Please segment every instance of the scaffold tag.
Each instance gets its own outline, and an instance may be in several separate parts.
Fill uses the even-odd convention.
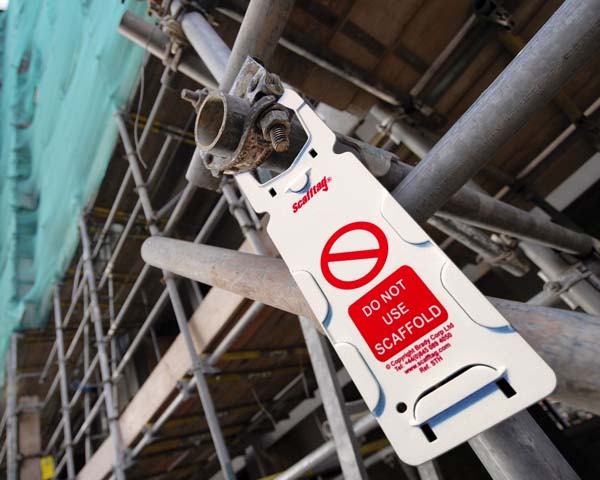
[[[238,184],[256,211],[269,213],[268,232],[361,394],[400,458],[407,463],[416,465],[432,459],[525,408],[553,391],[557,379],[550,368],[371,174],[353,153],[335,148],[336,136],[296,92],[287,89],[279,102],[293,110],[307,132],[308,140],[290,167],[276,177],[261,185],[252,173],[237,174]]]

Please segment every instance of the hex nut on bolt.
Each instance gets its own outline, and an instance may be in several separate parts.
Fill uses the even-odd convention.
[[[280,109],[271,109],[260,118],[259,123],[264,139],[271,142],[273,149],[277,152],[285,152],[289,147],[289,140],[290,122],[288,113]]]

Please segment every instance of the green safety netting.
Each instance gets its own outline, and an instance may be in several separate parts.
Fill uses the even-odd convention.
[[[135,83],[144,51],[119,35],[116,28],[126,8],[143,15],[145,2],[109,0],[11,0],[8,10],[0,15],[0,376],[4,373],[3,362],[12,330],[39,327],[48,319],[51,286],[62,277],[78,244],[77,219],[83,207],[99,187],[116,141],[117,129],[113,117],[115,110],[123,107]]]

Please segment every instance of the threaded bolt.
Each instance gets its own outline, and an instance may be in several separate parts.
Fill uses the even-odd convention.
[[[279,153],[287,151],[289,147],[289,139],[285,129],[282,125],[274,125],[269,131],[269,136],[274,150]]]

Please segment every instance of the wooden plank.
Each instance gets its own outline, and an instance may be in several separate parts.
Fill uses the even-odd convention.
[[[119,423],[123,437],[123,441],[126,446],[131,446],[146,424],[152,420],[176,387],[177,382],[191,367],[191,362],[184,343],[183,337],[179,334],[137,393],[120,416]],[[213,287],[188,322],[196,348],[201,352],[226,328],[237,315],[242,305],[246,300],[242,297]],[[111,471],[114,451],[109,439],[107,439],[78,473],[76,478],[80,480],[100,480]],[[263,238],[271,255],[277,251],[263,233]],[[250,251],[249,245],[245,241],[240,251]]]

